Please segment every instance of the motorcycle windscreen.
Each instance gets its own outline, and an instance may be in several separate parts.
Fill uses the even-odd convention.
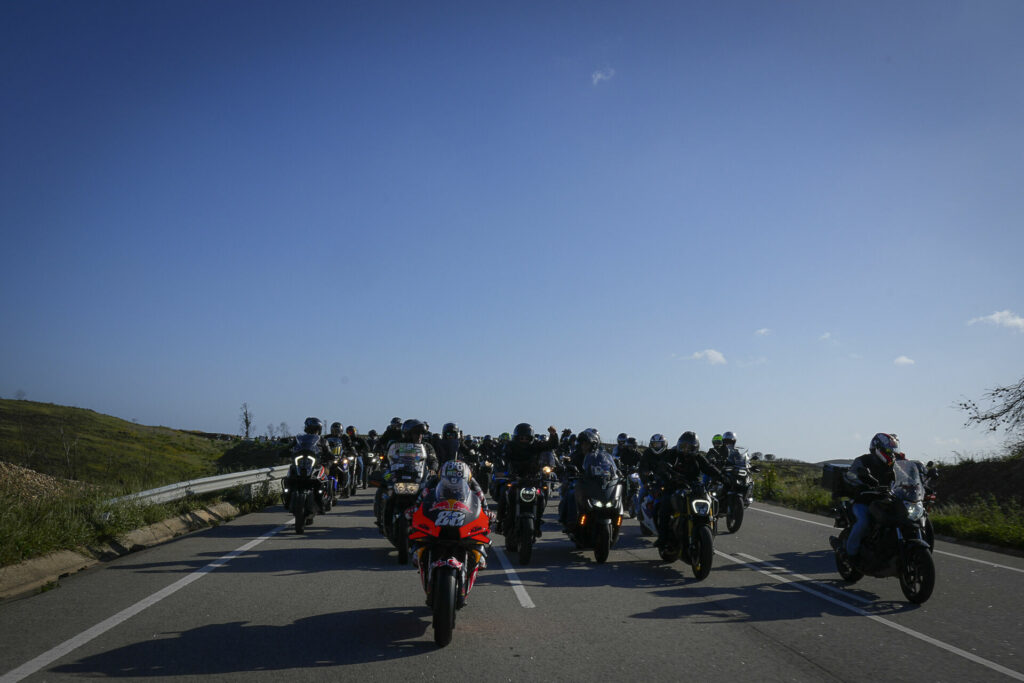
[[[582,475],[587,478],[608,479],[614,476],[616,469],[614,459],[607,453],[603,451],[589,454],[584,458]]]
[[[338,438],[332,437],[328,437],[327,442],[331,452],[335,456],[340,456],[342,452],[343,444],[342,440]]]
[[[294,449],[297,452],[307,452],[315,455],[318,450],[319,436],[314,434],[303,434],[295,437],[296,441]]]
[[[413,523],[414,531],[409,538],[419,537],[426,535],[453,540],[472,538],[487,543],[486,535],[489,530],[489,519],[478,497],[464,480],[455,484],[442,480],[422,503],[414,516]],[[425,533],[417,535],[417,530]]]
[[[391,471],[416,472],[421,478],[425,471],[426,463],[426,449],[422,444],[404,443],[395,443],[390,446],[388,455]]]
[[[894,480],[892,486],[893,492],[896,497],[907,502],[919,502],[923,500],[925,494],[924,487],[921,477],[920,468],[916,462],[905,460],[896,460],[893,467]]]

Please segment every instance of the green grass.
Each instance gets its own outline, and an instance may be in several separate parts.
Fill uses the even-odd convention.
[[[85,409],[35,402],[0,399],[0,459],[56,477],[87,482],[115,489],[121,493],[134,492],[195,478],[276,464],[281,445],[235,439],[225,441],[174,429],[140,425]]]

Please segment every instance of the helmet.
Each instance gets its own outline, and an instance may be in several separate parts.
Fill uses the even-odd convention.
[[[600,436],[598,431],[593,428],[589,428],[580,432],[577,437],[577,443],[586,443],[595,446],[600,445]]]
[[[621,446],[625,444],[627,440],[627,434],[625,433],[619,433],[617,437],[617,443]]]
[[[470,447],[471,447],[475,445],[475,441],[473,437],[468,435],[466,436],[465,436],[463,440],[464,444]]]
[[[626,441],[626,445],[632,447],[636,447],[638,444],[637,439],[634,437],[628,437]]]
[[[884,460],[887,464],[892,465],[899,447],[898,441],[894,440],[889,434],[883,433],[878,433],[872,439],[869,446],[870,453],[875,455]]]
[[[720,434],[715,434],[712,439],[712,443],[714,447],[718,447],[718,446],[722,445],[723,440],[723,436]]]
[[[401,428],[403,424],[401,418],[397,417],[393,417],[390,422],[389,426],[397,428]]]
[[[354,425],[349,425],[346,429],[346,434],[352,437],[356,436],[358,431],[357,428],[356,429]]]
[[[437,490],[438,498],[445,497],[449,494],[461,491],[464,482],[469,482],[472,476],[470,468],[466,463],[456,460],[450,460],[441,465],[440,478]]]
[[[722,441],[724,445],[731,446],[735,446],[737,439],[736,434],[731,431],[727,431],[722,434]]]
[[[571,434],[572,433],[571,429],[567,428],[566,428],[562,430],[562,436],[567,436]]]
[[[483,442],[491,442],[492,440],[492,436],[489,434],[488,434],[483,437]]]
[[[700,444],[699,439],[695,433],[691,431],[685,431],[679,438],[675,447],[680,451],[686,453],[697,453],[700,449]]]
[[[368,436],[376,438],[378,435],[377,431],[374,429],[370,429],[368,433]]]
[[[405,421],[402,425],[403,437],[413,439],[420,438],[428,432],[425,424],[419,420],[415,419],[410,419]]]
[[[514,428],[513,435],[513,439],[517,441],[523,441],[532,442],[535,435],[533,427],[528,423],[520,423]]]
[[[342,426],[340,422],[333,422],[330,427],[330,434],[333,436],[340,436],[341,434]]]
[[[499,441],[503,442],[507,442],[511,440],[511,435],[507,432],[503,432],[499,437]]]
[[[461,438],[461,431],[455,423],[450,422],[444,424],[442,428],[442,439],[455,438]]]
[[[665,451],[667,447],[667,441],[663,434],[657,433],[650,437],[650,448],[655,454],[659,454]]]
[[[304,432],[307,434],[315,434],[319,435],[322,434],[323,428],[323,421],[315,417],[307,417],[304,422]]]

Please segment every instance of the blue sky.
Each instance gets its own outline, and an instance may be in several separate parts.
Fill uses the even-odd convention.
[[[285,421],[296,429],[307,414],[381,430],[392,415],[458,422],[470,433],[499,433],[522,421],[638,435],[738,431],[742,446],[808,460],[857,456],[875,431],[897,431],[910,455],[941,458],[995,449],[1001,438],[965,428],[955,401],[1019,379],[1024,362],[1024,230],[1023,42],[1024,4],[1017,2],[484,3],[16,2],[0,7],[0,232],[4,266],[0,271],[0,394],[84,407],[153,425],[237,432],[239,405],[247,401],[260,427]]]

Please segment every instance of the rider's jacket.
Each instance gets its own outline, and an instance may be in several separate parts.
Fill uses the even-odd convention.
[[[722,475],[719,469],[710,463],[702,452],[689,453],[682,452],[676,448],[667,450],[663,455],[668,457],[663,458],[656,464],[654,472],[656,476],[663,480],[667,480],[672,478],[681,477],[690,482],[699,480],[702,474],[706,474],[716,479],[720,479]]]
[[[888,486],[893,480],[892,467],[882,457],[871,454],[864,454],[855,459],[845,476],[846,481],[854,491],[853,499],[859,503],[870,502],[871,497],[865,494],[871,488],[877,486]]]
[[[707,451],[707,459],[713,464],[720,467],[725,465],[728,461],[731,449],[727,445],[723,444],[721,446],[713,447]]]
[[[638,468],[642,478],[645,480],[649,479],[655,472],[661,463],[669,459],[671,451],[667,449],[663,451],[659,454],[654,452],[651,448],[647,448],[640,458]]]
[[[742,452],[735,448],[730,448],[725,464],[735,467],[741,468],[745,468],[749,467],[749,457],[746,453]]]
[[[504,453],[510,472],[517,476],[537,475],[540,471],[540,455],[559,446],[557,436],[549,433],[549,438],[545,441],[523,443],[512,440],[506,443]]]
[[[623,469],[630,471],[636,468],[639,464],[641,457],[638,447],[626,445],[618,448],[618,460]]]

